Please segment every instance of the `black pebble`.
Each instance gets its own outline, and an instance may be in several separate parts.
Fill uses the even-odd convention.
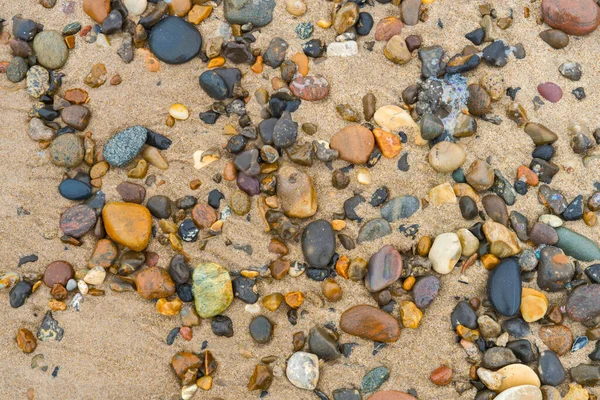
[[[459,206],[462,217],[467,220],[471,220],[477,217],[479,211],[477,205],[474,200],[467,196],[462,196],[459,201]]]
[[[369,34],[373,26],[374,22],[373,18],[370,13],[364,12],[360,12],[359,14],[357,23],[355,25],[357,35],[361,36],[365,36]]]
[[[19,259],[18,266],[19,267],[27,263],[34,262],[38,261],[38,256],[34,254],[29,255],[25,256],[24,256]]]
[[[246,145],[247,141],[247,140],[244,136],[240,135],[233,135],[228,141],[226,148],[227,151],[233,154],[237,154],[243,151]]]
[[[528,191],[527,185],[526,182],[520,180],[516,180],[514,186],[515,191],[519,194],[522,195],[526,195]]]
[[[73,179],[64,179],[60,184],[58,188],[60,194],[65,198],[71,200],[84,200],[89,198],[92,194],[92,188],[86,183],[79,180]]]
[[[557,386],[564,382],[566,375],[564,368],[556,353],[551,350],[548,350],[541,353],[538,364],[538,372],[542,384],[545,385]]]
[[[146,144],[161,150],[166,150],[171,146],[172,142],[169,138],[151,130],[147,129]]]
[[[543,145],[536,147],[532,154],[533,159],[534,158],[538,158],[546,161],[550,161],[553,157],[555,153],[555,151],[554,147],[548,144],[545,145]]]
[[[365,198],[360,195],[356,195],[344,201],[344,212],[346,216],[349,220],[361,222],[362,218],[356,214],[355,209],[361,203],[365,202]]]
[[[517,340],[511,341],[506,344],[506,347],[513,351],[513,352],[518,359],[527,364],[535,361],[536,355],[534,350],[531,344],[532,343],[525,339],[521,339]]]
[[[287,313],[287,318],[290,324],[294,326],[297,324],[298,316],[298,314],[297,309],[294,309],[290,308]]]
[[[376,207],[380,206],[382,204],[386,201],[389,196],[389,191],[387,187],[383,186],[383,187],[378,188],[373,194],[370,201],[371,206]]]
[[[205,123],[210,125],[215,124],[220,115],[220,114],[214,111],[204,111],[206,112],[202,112],[199,114],[199,118]]]
[[[176,289],[178,295],[180,299],[184,302],[190,302],[194,301],[194,298],[193,289],[192,285],[188,283],[184,283],[184,284],[177,286]]]
[[[185,210],[193,208],[197,203],[197,198],[193,196],[189,195],[187,195],[177,201],[177,206],[179,209],[183,209]]]
[[[166,341],[167,345],[169,345],[169,346],[173,344],[176,338],[179,334],[180,329],[181,328],[177,327],[171,330],[167,336]]]
[[[9,296],[10,305],[14,308],[18,308],[22,306],[25,302],[27,298],[31,295],[32,291],[32,285],[25,281],[21,280],[11,289]]]
[[[358,343],[350,342],[352,343],[345,343],[340,345],[340,350],[343,356],[347,358],[351,355],[354,347],[358,346]]]
[[[408,153],[406,152],[404,152],[401,156],[398,161],[398,169],[405,172],[409,170],[410,168],[410,166],[408,162]]]
[[[594,264],[587,267],[584,272],[585,272],[586,276],[594,283],[600,283],[600,264]]]
[[[477,315],[469,303],[463,300],[458,303],[455,307],[451,314],[451,323],[454,330],[456,330],[456,328],[459,324],[471,329],[477,328]]]
[[[512,88],[514,87],[510,87],[506,89],[506,93],[514,102],[518,92],[521,88],[520,87]]]
[[[572,221],[581,219],[583,216],[583,195],[578,195],[567,207],[565,211],[563,212],[562,216],[565,221]]]
[[[176,254],[171,260],[169,266],[168,272],[173,281],[178,285],[180,285],[188,282],[190,278],[191,274],[189,265],[182,254]]]
[[[529,325],[520,317],[516,317],[514,318],[505,320],[501,325],[503,331],[508,333],[512,336],[516,338],[522,338],[528,335],[530,331]]]
[[[326,279],[329,275],[329,270],[320,268],[314,268],[310,267],[306,269],[306,274],[309,279],[316,281],[322,281]]]
[[[320,39],[312,39],[302,45],[303,52],[309,57],[317,58],[317,57],[321,56],[322,52],[322,44]]]
[[[209,191],[208,199],[208,203],[212,208],[217,209],[220,207],[220,202],[223,198],[224,200],[224,196],[219,190],[215,189],[210,192]]]
[[[585,91],[583,87],[578,87],[572,91],[572,93],[575,97],[576,99],[580,101],[584,99],[585,99],[586,96]]]
[[[475,45],[480,45],[483,41],[485,34],[484,30],[481,28],[479,28],[475,30],[466,34],[465,37],[469,40]]]
[[[245,303],[249,304],[253,304],[257,302],[259,298],[259,294],[255,291],[256,280],[244,277],[245,276],[237,276],[232,282],[233,289],[235,297],[240,299]]]
[[[217,336],[222,336],[230,338],[234,335],[232,320],[228,317],[224,315],[218,315],[213,318],[211,324],[211,328],[213,333]]]
[[[249,332],[252,338],[259,344],[265,344],[269,342],[271,338],[273,329],[273,323],[266,317],[262,315],[256,317],[250,322],[249,327]]]

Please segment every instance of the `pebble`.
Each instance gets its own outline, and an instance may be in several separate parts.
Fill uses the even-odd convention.
[[[56,135],[53,129],[45,125],[41,119],[37,118],[31,118],[29,126],[29,135],[32,140],[39,141],[43,141],[52,140]]]
[[[378,292],[390,286],[399,279],[402,273],[402,258],[396,249],[390,245],[386,245],[377,252],[373,254],[369,260],[367,272],[365,276],[365,287],[371,292]]]
[[[484,352],[482,364],[483,367],[488,369],[495,370],[499,369],[510,364],[518,363],[519,361],[515,356],[513,352],[509,348],[503,347],[493,347],[488,349]]]
[[[522,385],[509,388],[500,393],[498,396],[494,397],[495,400],[516,400],[525,399],[538,400],[542,400],[542,392],[536,385]]]
[[[258,364],[255,369],[249,381],[248,386],[248,390],[252,391],[255,390],[267,390],[271,386],[273,379],[273,374],[268,366],[264,365]]]
[[[61,182],[58,188],[60,194],[65,198],[71,200],[84,200],[88,198],[92,195],[92,188],[87,183],[74,179],[66,179]]]
[[[210,318],[222,313],[228,308],[233,299],[233,291],[229,272],[219,265],[214,263],[200,263],[194,270],[193,277],[193,286],[196,310],[201,318]]]
[[[233,325],[232,320],[228,317],[224,315],[216,315],[212,320],[211,325],[211,329],[213,333],[217,336],[227,337],[228,338],[233,337],[234,333]]]
[[[135,284],[138,292],[144,299],[154,299],[165,298],[175,293],[176,288],[174,283],[165,269],[154,266],[143,269],[135,276]]]
[[[539,338],[543,341],[545,345],[560,356],[567,354],[571,350],[573,343],[573,335],[571,331],[568,327],[561,325],[545,325],[547,326],[542,326],[538,332]]]
[[[140,185],[134,183],[128,182],[123,182],[116,186],[117,191],[121,197],[121,199],[125,202],[141,204],[144,200],[146,195],[146,191],[144,187]]]
[[[332,393],[333,397],[334,400],[362,400],[362,397],[359,391],[355,389],[350,389],[343,388],[339,389],[335,389]]]
[[[574,62],[565,62],[559,66],[559,71],[561,75],[568,79],[572,81],[578,81],[582,78],[583,70],[581,64]]]
[[[48,71],[44,68],[38,65],[33,65],[27,72],[27,93],[34,98],[38,98],[47,92],[50,87],[50,75]]]
[[[110,4],[110,0],[83,0],[83,11],[91,18],[95,21],[100,24],[106,19],[110,12],[111,7]]]
[[[141,126],[132,126],[122,131],[111,137],[103,147],[103,157],[110,165],[120,167],[127,165],[133,160],[142,148],[146,141],[147,137],[147,129]]]
[[[548,309],[548,300],[544,294],[534,289],[522,287],[520,311],[523,318],[528,323],[537,321],[541,319],[545,316]]]
[[[59,225],[62,232],[66,235],[77,238],[81,237],[93,228],[97,219],[95,210],[87,205],[82,204],[68,208],[61,216]]]
[[[476,84],[470,84],[467,88],[469,95],[467,102],[467,106],[469,111],[472,115],[480,116],[486,114],[490,110],[491,104],[491,99],[487,92],[480,85]]]
[[[366,12],[359,12],[358,19],[355,25],[357,35],[361,36],[365,36],[369,34],[374,24],[374,21],[372,15]]]
[[[412,57],[411,53],[408,49],[405,41],[400,34],[395,36],[391,37],[384,48],[384,55],[391,61],[396,64],[402,65],[410,61]]]
[[[215,69],[206,71],[201,74],[199,78],[199,82],[202,89],[212,98],[216,100],[223,100],[227,98],[232,98],[235,85],[240,83],[241,77],[241,73],[239,69],[235,68],[217,68]]]
[[[447,366],[443,365],[434,370],[430,375],[430,381],[438,386],[444,386],[448,385],[452,382],[453,372],[451,368]]]
[[[600,260],[600,249],[596,243],[588,238],[565,227],[559,227],[555,229],[559,236],[559,240],[556,246],[562,249],[565,253],[567,255],[582,261],[589,261]]]
[[[456,233],[459,238],[462,251],[462,256],[466,257],[470,257],[472,255],[476,253],[479,247],[480,243],[473,233],[466,229],[462,228],[457,231]]]
[[[477,205],[474,200],[470,197],[466,196],[462,196],[459,200],[459,206],[461,213],[462,217],[467,220],[471,220],[475,218],[479,215],[479,211]]]
[[[380,41],[389,41],[392,37],[400,34],[404,25],[400,19],[394,16],[390,16],[381,19],[377,24],[375,30],[375,40]]]
[[[287,42],[283,39],[279,37],[274,37],[270,42],[267,48],[263,54],[264,64],[265,64],[274,68],[278,68],[282,63],[285,58],[286,52],[289,46]]]
[[[64,123],[77,130],[81,131],[85,130],[89,122],[91,115],[90,110],[86,107],[82,105],[73,105],[63,109],[61,113],[61,118]]]
[[[431,261],[435,271],[441,274],[446,274],[450,273],[460,258],[462,251],[461,243],[458,236],[454,233],[443,233],[436,237],[430,250],[428,256]]]
[[[415,135],[415,144],[422,145],[427,143],[420,138],[420,130],[418,124],[415,122],[407,111],[397,106],[389,105],[378,108],[373,117],[377,125],[386,130],[393,133],[402,132],[407,132]]]
[[[498,313],[505,316],[513,316],[518,312],[521,305],[521,278],[519,265],[516,260],[512,258],[508,258],[503,260],[500,265],[493,270],[489,277],[487,287],[487,294],[491,303]]]
[[[20,82],[26,78],[29,67],[26,61],[22,57],[16,56],[11,60],[6,70],[6,76],[8,80],[14,83]]]
[[[28,354],[33,352],[37,346],[37,341],[35,337],[31,331],[25,328],[19,329],[16,337],[17,345],[24,353]]]
[[[556,353],[550,350],[541,352],[538,364],[538,371],[541,383],[544,385],[557,386],[564,382],[566,375],[564,368]]]
[[[569,36],[561,30],[555,29],[547,29],[549,30],[542,31],[539,35],[540,38],[554,49],[561,49],[566,47],[569,43]]]
[[[26,41],[31,41],[39,32],[43,30],[43,26],[37,23],[30,19],[21,18],[20,16],[13,16],[12,21],[12,33],[15,38],[20,39]]]
[[[538,85],[537,89],[541,96],[545,99],[553,103],[558,102],[562,97],[562,89],[557,85],[551,82],[546,82]]]
[[[360,125],[349,125],[339,131],[331,138],[330,145],[331,148],[338,151],[340,159],[357,164],[363,164],[367,162],[374,148],[375,142],[375,138],[370,130]]]
[[[14,285],[10,291],[9,296],[9,302],[12,308],[18,308],[22,306],[25,302],[32,292],[32,285],[25,281],[21,280]]]
[[[298,129],[298,123],[292,120],[291,115],[289,111],[284,111],[282,115],[276,123],[274,127],[273,134],[273,143],[276,147],[281,148],[287,148],[292,146],[295,142],[297,137]]]
[[[360,228],[357,240],[358,244],[376,240],[380,238],[391,234],[392,232],[390,224],[385,220],[380,218],[376,218],[367,222]]]
[[[293,79],[290,83],[289,87],[292,93],[303,100],[312,101],[317,101],[326,97],[329,92],[329,83],[322,75],[310,76],[304,76],[300,75]]]
[[[107,76],[107,71],[105,65],[101,63],[98,63],[93,66],[90,72],[84,79],[84,83],[89,86],[93,88],[97,88],[101,86],[106,82]]]
[[[577,287],[569,296],[567,301],[566,310],[570,318],[576,321],[588,321],[592,320],[600,315],[600,308],[597,299],[600,292],[600,284],[589,284]]]
[[[343,33],[351,27],[355,25],[357,21],[359,16],[358,5],[353,2],[348,2],[340,7],[335,14],[332,21],[334,30],[339,34]]]
[[[409,26],[413,26],[417,24],[419,20],[419,16],[421,1],[419,0],[405,0],[400,6],[402,20],[405,24]]]
[[[148,47],[158,59],[169,64],[180,64],[185,63],[196,57],[200,53],[202,42],[202,37],[196,27],[180,18],[172,16],[161,20],[153,27],[148,36]]]
[[[489,220],[483,224],[483,231],[487,240],[490,244],[490,253],[499,258],[506,258],[517,254],[521,251],[520,246],[517,240],[516,234],[503,225]]]
[[[541,385],[539,378],[531,368],[522,364],[513,364],[502,368],[498,371],[503,377],[502,383],[498,391],[502,392],[508,389],[526,385],[534,386],[539,392],[539,388]],[[507,399],[511,399],[511,397],[507,397]],[[542,399],[538,396],[538,400]],[[515,400],[519,398],[520,397],[516,397]]]
[[[558,235],[553,227],[544,223],[538,222],[533,225],[529,234],[529,238],[536,247],[543,244],[550,245],[555,245],[558,241]]]
[[[392,222],[401,219],[405,219],[410,217],[420,209],[420,202],[418,198],[408,195],[403,195],[405,196],[394,197],[384,204],[380,209],[381,217],[389,222]]]
[[[302,250],[305,259],[312,267],[319,268],[324,268],[329,264],[335,251],[336,244],[334,232],[329,222],[321,219],[310,222],[303,230],[301,238]]]
[[[340,357],[341,353],[338,349],[336,341],[332,335],[326,330],[320,327],[313,327],[310,331],[308,339],[308,343],[310,352],[316,355],[321,359],[326,360],[334,360]]]
[[[387,390],[385,391],[378,391],[368,398],[371,400],[416,400],[416,397],[406,393],[394,390]],[[348,400],[354,400],[353,398]],[[339,399],[334,399],[337,400]]]
[[[300,389],[313,390],[316,388],[319,378],[319,365],[318,358],[315,354],[300,351],[296,352],[287,360],[286,375],[289,381],[295,386]]]
[[[362,391],[366,393],[370,393],[374,392],[382,386],[389,378],[390,374],[388,368],[384,366],[380,366],[375,368],[371,370],[366,374],[364,376],[361,381],[361,387]]]
[[[37,339],[41,341],[48,341],[50,340],[58,342],[62,340],[64,334],[64,330],[53,317],[51,311],[47,311],[37,333]]]
[[[436,171],[449,173],[461,167],[466,158],[466,153],[460,145],[446,141],[442,141],[434,145],[431,149],[428,155],[428,159],[429,163]]]
[[[458,302],[454,308],[450,316],[451,323],[454,330],[460,325],[467,328],[472,329],[477,329],[477,315],[469,303],[463,300]]]
[[[384,343],[394,342],[398,339],[400,332],[400,326],[398,320],[386,312],[370,305],[358,305],[348,309],[342,313],[339,324],[341,330],[351,335],[357,336],[366,339]]]
[[[121,202],[112,202],[105,205],[102,211],[102,217],[106,231],[109,237],[118,243],[135,251],[142,251],[147,247],[151,233],[152,223],[152,218],[148,208],[138,204]]]
[[[307,10],[307,7],[305,3],[301,0],[286,0],[285,4],[286,8],[286,12],[287,10],[291,15],[298,16],[296,17],[301,16],[305,14]]]
[[[541,7],[543,20],[551,27],[562,31],[570,35],[576,35],[580,36],[588,34],[595,30],[600,23],[600,11],[593,0],[583,0],[579,1],[569,0],[544,0]]]
[[[148,0],[123,0],[123,4],[127,9],[128,12],[133,16],[139,16],[143,14],[147,7]]]
[[[249,23],[256,27],[261,27],[269,24],[273,17],[273,10],[275,6],[275,0],[224,0],[224,14],[227,21],[231,24],[236,24],[243,25]]]
[[[266,317],[261,315],[256,317],[250,322],[249,329],[250,336],[259,344],[265,344],[270,341],[272,336],[273,326],[272,322]]]
[[[433,301],[437,296],[441,288],[441,280],[437,276],[432,275],[428,276],[422,277],[417,280],[412,289],[413,296],[416,306],[420,309],[424,309],[428,307]]]

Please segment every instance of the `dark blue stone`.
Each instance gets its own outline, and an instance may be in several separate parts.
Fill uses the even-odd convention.
[[[18,308],[22,306],[25,302],[27,298],[31,295],[32,291],[32,285],[25,281],[21,280],[11,289],[9,296],[9,301],[12,308]]]
[[[466,34],[465,37],[475,45],[480,45],[483,41],[485,34],[484,30],[482,28],[478,28],[473,31]]]
[[[177,286],[176,289],[178,297],[184,302],[190,302],[194,301],[194,298],[193,289],[192,285],[188,283],[184,283],[184,284]]]
[[[566,379],[566,374],[562,364],[556,353],[550,350],[548,350],[541,353],[538,365],[538,371],[542,385],[558,386]]]
[[[58,189],[61,195],[65,198],[71,200],[84,200],[89,198],[92,194],[92,188],[84,182],[74,179],[66,179],[60,183]]]
[[[153,147],[157,148],[161,150],[165,150],[169,148],[173,141],[162,135],[151,130],[147,129],[146,144]]]
[[[583,195],[578,195],[567,207],[565,211],[563,212],[562,216],[565,221],[572,221],[580,219],[583,217]]]
[[[546,161],[550,161],[554,155],[555,154],[555,150],[553,146],[549,144],[547,144],[536,147],[532,154],[533,159],[534,158],[538,158]]]
[[[454,330],[456,330],[457,326],[461,325],[471,329],[477,328],[477,315],[469,303],[463,300],[458,303],[455,307],[451,314],[451,323]]]
[[[199,114],[199,118],[205,123],[211,125],[215,124],[220,114],[214,111],[205,111],[207,112],[202,112]]]
[[[594,283],[600,283],[600,264],[594,264],[589,266],[584,270],[584,271],[587,277]]]
[[[152,28],[148,37],[148,44],[149,48],[156,57],[162,61],[171,64],[181,64],[189,61],[198,55],[201,49],[202,41],[200,33],[195,26],[177,17],[171,16],[161,20]]]
[[[194,242],[198,239],[199,229],[191,219],[186,219],[181,222],[178,228],[178,234],[184,242]]]
[[[503,331],[508,333],[512,336],[516,338],[522,338],[526,336],[530,333],[530,329],[528,323],[524,321],[521,317],[517,317],[505,320],[501,325]]]
[[[373,26],[374,22],[373,18],[370,13],[364,12],[360,12],[358,18],[357,22],[355,25],[357,35],[361,36],[365,36],[369,34]]]
[[[521,302],[521,278],[519,265],[515,258],[507,258],[502,261],[500,265],[495,268],[490,275],[487,286],[487,295],[492,305],[501,315],[508,316],[514,316],[519,310]]]
[[[200,85],[203,90],[207,93],[207,95],[216,100],[223,100],[229,97],[229,92],[224,80],[213,70],[208,70],[201,74],[199,78]]]

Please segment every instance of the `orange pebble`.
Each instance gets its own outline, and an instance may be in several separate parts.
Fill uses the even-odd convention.
[[[296,63],[298,67],[298,71],[301,75],[305,76],[308,74],[309,70],[309,60],[307,56],[302,52],[298,52],[292,57],[292,61]]]
[[[520,180],[524,180],[527,184],[531,186],[535,186],[539,184],[539,179],[537,175],[532,170],[525,166],[520,166],[517,171],[517,178]]]
[[[219,67],[224,65],[225,63],[225,58],[221,56],[219,56],[210,60],[208,66],[209,69]]]
[[[255,62],[251,68],[252,71],[258,74],[263,72],[263,57],[261,56],[257,56]]]

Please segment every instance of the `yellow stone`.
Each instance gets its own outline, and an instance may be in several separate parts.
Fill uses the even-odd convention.
[[[407,291],[410,291],[416,282],[416,278],[413,276],[408,276],[404,281],[402,285],[402,288]]]
[[[451,184],[448,182],[443,183],[430,189],[429,194],[429,201],[431,205],[436,206],[447,204],[457,204],[457,199]]]
[[[507,366],[506,366],[497,371],[502,377],[502,382],[497,392],[500,392],[513,387],[525,385],[530,385],[540,387],[541,383],[536,373],[528,366],[521,364],[512,364]]]
[[[182,301],[178,298],[176,298],[172,301],[169,301],[165,298],[159,298],[156,304],[156,308],[159,313],[166,316],[173,316],[179,314],[183,305]]]
[[[346,227],[346,222],[343,220],[334,220],[331,222],[332,228],[336,231],[340,231]]]
[[[101,178],[106,174],[109,169],[109,165],[106,161],[102,161],[98,163],[94,165],[93,165],[90,171],[90,178],[92,179],[96,179]]]
[[[569,386],[569,390],[568,392],[563,399],[564,400],[588,400],[589,398],[589,392],[580,385],[575,383],[570,383]]]
[[[427,5],[431,4],[436,0],[421,0],[421,3],[425,5]]]
[[[169,115],[171,115],[174,119],[179,120],[185,120],[189,118],[189,111],[185,105],[178,103],[174,103],[176,104],[171,105],[169,109]]]
[[[414,137],[414,142],[416,145],[423,146],[429,142],[422,138],[419,125],[415,122],[407,111],[395,105],[387,105],[377,109],[374,115],[374,119],[377,124],[384,129],[390,132],[398,132],[402,131],[406,132]]]
[[[259,55],[260,56],[257,56],[254,64],[252,65],[251,70],[257,74],[262,73],[263,69],[263,57]]]
[[[360,167],[358,168],[357,169],[357,181],[361,184],[366,185],[368,185],[372,182],[370,170],[368,168]]]
[[[160,152],[157,148],[151,146],[147,146],[142,153],[142,157],[151,165],[157,168],[165,170],[167,169],[169,165]]]
[[[225,63],[225,58],[221,56],[217,56],[219,57],[212,58],[209,62],[208,67],[210,69],[219,67],[224,65]]]
[[[112,240],[135,251],[142,251],[147,247],[151,233],[152,225],[152,218],[148,209],[141,205],[133,203],[119,202],[110,202],[102,209],[102,216],[106,232]]]
[[[204,20],[209,17],[212,12],[213,8],[209,5],[205,6],[195,4],[192,8],[188,14],[188,22],[194,24],[198,24]]]
[[[48,303],[49,308],[53,311],[63,311],[67,309],[67,305],[64,302],[53,299],[51,299]]]
[[[128,172],[128,177],[136,179],[142,179],[146,176],[148,169],[148,164],[146,160],[142,159],[140,160],[139,160],[135,167],[129,171]]]
[[[322,19],[317,22],[317,24],[318,26],[324,29],[328,29],[332,24],[332,22],[328,20],[324,20]]]
[[[272,293],[268,295],[263,298],[263,306],[270,311],[276,311],[284,300],[284,298],[283,294],[276,292],[277,293]]]
[[[163,219],[159,220],[159,226],[163,232],[164,233],[168,234],[169,233],[176,233],[178,229],[176,224],[172,221],[167,219]]]
[[[213,380],[211,376],[203,376],[197,380],[196,385],[201,389],[205,391],[209,391],[211,389]]]
[[[296,63],[298,68],[297,70],[301,75],[305,76],[308,74],[309,70],[309,60],[307,56],[302,52],[298,52],[293,56],[291,60],[295,63]]]
[[[469,328],[459,324],[456,329],[457,334],[463,339],[473,342],[474,342],[479,339],[480,335],[478,330]]]
[[[486,238],[490,245],[490,253],[499,258],[506,258],[518,254],[520,251],[520,246],[517,240],[516,234],[503,225],[494,221],[488,220],[483,224],[483,231]]]
[[[537,321],[543,318],[547,312],[549,303],[547,297],[541,292],[534,289],[524,287],[522,290],[520,310],[523,318],[526,322],[532,322]]]
[[[419,325],[423,315],[422,311],[411,301],[403,301],[401,305],[400,312],[401,317],[404,327],[412,329],[417,329]]]
[[[454,192],[457,198],[463,197],[465,196],[469,197],[474,201],[477,203],[479,202],[479,196],[474,190],[471,186],[466,183],[458,183],[453,186],[453,188]]]

